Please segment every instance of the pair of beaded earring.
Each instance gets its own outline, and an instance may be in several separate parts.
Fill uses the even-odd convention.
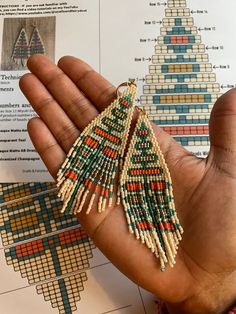
[[[118,205],[122,201],[128,225],[129,232],[133,234],[153,252],[155,256],[160,258],[161,271],[165,270],[166,263],[173,267],[178,246],[183,230],[179,222],[175,209],[171,177],[163,155],[157,142],[151,125],[145,112],[139,109],[139,115],[124,161],[124,156],[133,114],[136,95],[136,85],[132,82],[127,84],[127,89],[106,109],[87,126],[73,145],[59,171],[57,180],[59,189],[59,196],[63,201],[62,212],[79,213],[86,206],[86,214],[90,213],[97,195],[98,199],[98,211],[103,212],[106,208],[112,206],[113,198],[116,194],[116,201]],[[113,192],[117,173],[119,174],[117,192]]]
[[[28,59],[31,56],[36,53],[45,54],[45,48],[43,42],[36,24],[33,24],[34,29],[33,29],[30,40],[29,42],[28,37],[26,31],[24,27],[22,27],[14,45],[12,54],[12,58],[15,63],[20,67],[25,67]]]

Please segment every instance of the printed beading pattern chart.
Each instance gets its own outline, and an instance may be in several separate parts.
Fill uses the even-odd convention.
[[[37,290],[38,294],[43,294],[45,301],[51,301],[52,307],[58,308],[60,313],[70,313],[77,310],[76,302],[80,301],[80,292],[84,290],[83,286],[83,282],[87,280],[86,273],[78,273],[80,274],[70,276],[68,277],[40,285],[37,286]],[[55,295],[55,291],[60,291],[60,294]],[[67,300],[70,302],[65,302]]]
[[[92,251],[94,245],[80,226],[75,216],[61,214],[60,211],[62,205],[61,201],[57,198],[57,192],[54,184],[44,183],[33,183],[29,184],[4,184],[0,186],[0,194],[3,200],[9,202],[1,206],[0,215],[0,232],[5,253],[6,261],[8,265],[12,265],[15,271],[20,271],[22,277],[27,279],[30,285],[36,285],[37,294],[43,294],[45,301],[50,301],[53,308],[57,308],[59,314],[70,314],[78,308],[76,304],[80,299],[80,293],[83,289],[83,282],[87,280],[86,271],[89,267],[89,261],[92,257]],[[31,195],[34,193],[39,193],[34,196]],[[48,187],[52,190],[47,191]]]
[[[68,216],[66,220],[60,212],[62,203],[56,196],[56,192],[49,192],[49,193],[17,201],[1,207],[0,216],[0,232],[4,246],[6,246],[31,239],[46,234],[64,229],[69,227],[78,225],[77,220],[72,216]]]
[[[14,200],[19,198],[38,193],[55,188],[55,183],[46,182],[44,183],[25,183],[5,184],[1,184],[0,189],[0,204]]]
[[[165,17],[162,22],[161,35],[157,40],[157,44],[155,48],[155,54],[152,58],[152,63],[149,67],[149,73],[146,77],[141,100],[141,107],[144,107],[149,116],[150,120],[159,125],[179,142],[184,146],[209,146],[208,125],[211,110],[220,93],[220,86],[216,82],[216,78],[206,53],[205,47],[202,43],[193,19],[190,15],[190,11],[187,7],[185,0],[168,0],[168,7],[165,11]]]

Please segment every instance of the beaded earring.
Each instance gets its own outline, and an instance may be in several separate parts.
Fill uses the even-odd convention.
[[[34,28],[32,32],[29,47],[29,52],[31,56],[35,54],[45,54],[45,49],[43,41],[40,35],[39,30],[36,25],[36,23],[33,23]]]
[[[134,108],[134,104],[136,96],[136,85],[133,83],[125,83],[127,89],[107,108],[99,115],[87,126],[73,145],[58,173],[57,182],[59,189],[59,196],[63,201],[63,205],[62,212],[77,213],[81,211],[86,201],[90,197],[86,212],[88,214],[91,209],[97,194],[99,194],[98,207],[98,211],[101,212],[105,210],[106,206],[111,206],[114,194],[113,187],[116,174],[122,171],[124,152],[128,136]],[[118,190],[117,195],[117,205],[120,201],[120,193]],[[122,86],[125,84],[121,84],[117,90]]]
[[[175,210],[175,206],[173,198],[172,183],[169,171],[159,146],[157,142],[151,125],[144,111],[140,111],[139,117],[129,146],[120,180],[121,186],[121,194],[127,221],[130,233],[134,234],[141,242],[146,244],[156,256],[160,258],[161,271],[165,271],[165,265],[167,261],[172,268],[175,263],[175,258],[178,246],[183,230],[180,224]]]
[[[29,46],[28,37],[24,27],[22,27],[14,45],[12,56],[13,61],[21,68],[24,68],[26,65],[27,61],[29,57]]]

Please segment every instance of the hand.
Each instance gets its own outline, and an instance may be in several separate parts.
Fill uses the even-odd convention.
[[[185,231],[179,249],[176,261],[176,266],[172,269],[168,267],[165,273],[161,273],[159,262],[146,247],[129,234],[122,206],[116,206],[109,208],[102,214],[98,214],[94,208],[89,216],[83,212],[78,215],[80,222],[102,252],[124,273],[136,283],[155,294],[167,302],[171,313],[218,313],[235,301],[236,293],[236,180],[236,90],[232,90],[218,100],[213,109],[210,121],[210,129],[211,149],[207,159],[199,159],[188,152],[157,126],[153,125],[158,141],[165,156],[172,177],[176,207],[179,218]],[[63,162],[69,149],[80,133],[94,117],[113,101],[116,95],[115,88],[88,65],[82,61],[73,57],[63,57],[56,66],[44,56],[36,55],[29,59],[28,64],[29,69],[32,73],[24,75],[20,81],[20,87],[39,117],[29,120],[28,130],[33,143],[52,176],[56,178],[56,173]]]

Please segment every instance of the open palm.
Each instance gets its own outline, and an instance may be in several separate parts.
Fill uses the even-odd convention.
[[[167,302],[171,313],[202,313],[219,313],[231,305],[236,299],[236,163],[236,91],[232,90],[218,100],[213,109],[210,122],[211,149],[207,159],[199,159],[188,152],[157,126],[153,125],[154,130],[167,162],[172,177],[176,207],[180,221],[185,231],[178,253],[176,266],[172,269],[167,267],[166,273],[161,273],[159,262],[146,247],[129,234],[122,206],[114,206],[99,215],[94,208],[89,216],[83,213],[78,215],[80,222],[102,252],[124,273],[135,282],[158,296]],[[63,57],[56,66],[44,56],[36,55],[28,61],[28,67],[32,73],[24,75],[20,82],[20,87],[39,116],[29,122],[28,129],[32,141],[54,179],[58,170],[65,158],[68,151],[79,134],[95,116],[111,103],[116,96],[116,91],[114,87],[85,63],[73,57]]]

